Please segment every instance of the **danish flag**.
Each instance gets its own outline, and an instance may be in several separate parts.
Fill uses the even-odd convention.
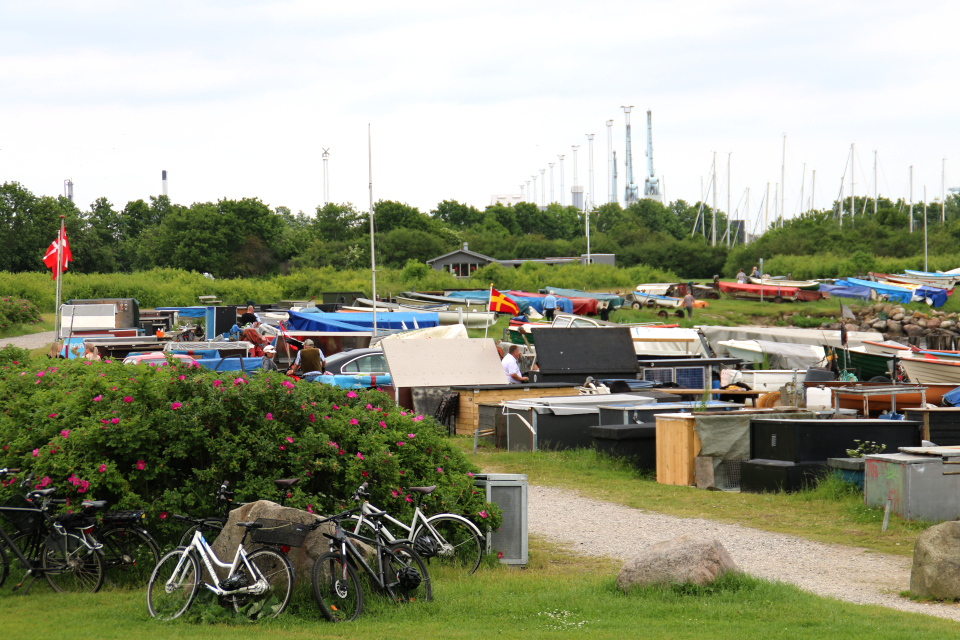
[[[58,274],[66,270],[69,261],[72,261],[72,255],[66,235],[63,221],[61,221],[61,228],[57,239],[52,242],[42,259],[43,263],[51,270],[53,279],[57,279]],[[60,250],[61,264],[57,265],[58,259],[58,250],[62,245],[62,250]]]

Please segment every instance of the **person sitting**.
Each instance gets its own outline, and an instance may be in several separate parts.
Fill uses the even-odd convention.
[[[518,359],[520,349],[518,345],[510,345],[508,352],[502,359],[502,364],[509,384],[516,384],[528,382],[528,377],[522,376],[519,366]]]
[[[754,266],[752,271],[750,275],[750,277],[755,278],[759,278],[760,276],[759,270],[758,270],[757,266]]]
[[[246,312],[241,315],[238,324],[242,327],[248,325],[252,325],[257,326],[260,321],[259,316],[255,312],[253,305],[248,305]]]
[[[263,349],[262,368],[265,371],[280,371],[275,361],[276,353],[276,347],[269,345]]]
[[[304,347],[298,352],[294,363],[287,372],[288,375],[296,375],[299,371],[302,376],[312,373],[322,373],[325,361],[325,357],[322,351],[315,347],[312,339],[308,339],[304,341]]]

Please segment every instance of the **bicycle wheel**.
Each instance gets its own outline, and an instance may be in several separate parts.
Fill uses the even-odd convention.
[[[384,564],[390,567],[389,581],[397,583],[391,587],[393,600],[400,602],[427,601],[432,601],[432,588],[429,574],[425,563],[412,547],[406,544],[395,544],[390,546],[388,552],[389,561]],[[416,570],[416,575],[411,574],[410,569]]]
[[[9,572],[9,568],[8,553],[10,556],[11,560],[16,561],[15,556],[8,550],[4,541],[0,538],[0,588],[4,584]]]
[[[150,577],[147,587],[147,604],[150,615],[161,620],[172,620],[182,615],[191,605],[199,589],[202,578],[199,563],[195,555],[188,549],[178,549],[168,553],[159,561]]]
[[[312,585],[314,597],[321,611],[327,619],[333,622],[343,622],[356,620],[363,611],[363,599],[360,583],[355,571],[337,552],[330,552],[321,556],[315,561],[312,571]]]
[[[138,589],[143,587],[149,579],[160,558],[159,550],[154,540],[146,531],[135,527],[120,526],[100,531],[97,537],[103,545],[102,551],[106,572],[106,579],[109,584],[116,587]]]
[[[70,533],[63,535],[53,533],[46,538],[41,554],[42,558],[41,564],[46,579],[55,591],[66,593],[85,592],[97,592],[104,582],[104,566],[100,554],[86,545],[84,538]]]
[[[261,594],[239,594],[228,596],[237,612],[242,613],[251,619],[256,619],[279,616],[285,610],[289,603],[293,591],[294,573],[292,565],[285,555],[273,549],[262,548],[248,556],[247,561],[260,575],[252,575],[247,567],[242,562],[237,571],[245,575],[249,586],[254,586],[261,577],[267,581],[267,587]]]
[[[208,542],[212,544],[215,539],[223,529],[224,522],[220,520],[213,519],[205,520],[201,525],[192,525],[185,530],[177,545],[181,547],[188,547],[191,543],[193,538],[194,532],[198,529],[205,534],[205,538],[209,538],[208,534],[213,533],[213,539],[208,539]]]
[[[428,525],[433,528],[435,534],[427,526],[422,526],[415,535],[413,547],[417,549],[429,547],[422,538],[430,537],[433,541],[436,553],[432,558],[427,558],[437,575],[452,576],[466,576],[472,574],[479,566],[483,549],[481,540],[474,529],[461,520],[447,515],[438,515],[427,519]]]
[[[43,545],[41,534],[25,532],[17,535],[12,535],[11,539],[33,566],[39,567],[41,563],[41,549]],[[22,583],[27,578],[26,569],[11,549],[4,547],[1,552],[6,555],[7,574],[6,578],[11,585],[15,586]]]

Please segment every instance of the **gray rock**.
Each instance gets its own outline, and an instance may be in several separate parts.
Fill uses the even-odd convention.
[[[887,327],[887,321],[879,320],[872,324],[873,329],[881,332],[885,331]]]
[[[933,597],[939,599],[960,599],[960,521],[949,521],[928,528],[919,535],[916,542],[910,581],[910,591],[915,597]]]
[[[895,306],[892,311],[894,315],[898,314],[902,316],[906,313],[905,309],[901,306]]]
[[[925,318],[921,318],[917,320],[917,326],[918,326],[925,329],[927,326],[928,320]]]
[[[859,326],[858,331],[863,332],[869,332],[874,331],[874,329],[872,325],[868,323],[864,322]]]
[[[904,316],[903,317],[903,313],[894,313],[891,319],[898,322],[902,320]]]
[[[624,592],[632,587],[656,584],[666,585],[678,583],[691,583],[703,585],[713,582],[719,576],[729,571],[738,571],[736,564],[717,538],[702,539],[689,535],[685,535],[653,545],[624,563],[617,577],[617,587]]]
[[[244,529],[235,525],[239,522],[254,521],[261,518],[309,524],[316,520],[318,516],[293,508],[283,507],[270,501],[262,500],[244,505],[230,512],[228,521],[212,546],[214,550],[222,561],[231,562],[244,534]],[[323,536],[324,532],[333,534],[333,524],[325,523],[316,530],[307,534],[302,546],[291,548],[286,555],[293,565],[297,584],[305,580],[309,583],[311,576],[311,570],[315,559],[329,550],[329,540]],[[252,544],[248,535],[247,552],[260,545]],[[362,551],[366,553],[370,551],[364,547]],[[227,575],[224,571],[221,579]]]
[[[854,332],[859,330],[859,325],[847,323],[845,326],[847,332]]]
[[[939,318],[935,317],[927,320],[926,325],[928,329],[935,329],[940,326],[941,322]]]
[[[893,336],[899,336],[904,334],[903,330],[902,325],[898,322],[891,320],[887,320],[886,325],[887,333]]]
[[[903,330],[906,335],[910,337],[917,337],[923,333],[923,329],[915,324],[907,324],[903,326]]]

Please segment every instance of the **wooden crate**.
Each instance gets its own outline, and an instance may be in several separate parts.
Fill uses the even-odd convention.
[[[497,404],[502,401],[526,399],[543,397],[576,396],[576,385],[553,387],[527,387],[518,384],[515,388],[483,389],[459,389],[460,395],[459,407],[456,420],[456,435],[473,435],[479,424],[479,417],[478,408],[479,404]]]

